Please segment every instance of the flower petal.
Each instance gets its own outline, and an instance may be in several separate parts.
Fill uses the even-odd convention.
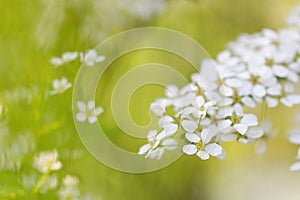
[[[209,155],[206,151],[199,151],[198,150],[197,155],[201,160],[205,160],[209,159],[210,156]]]
[[[247,132],[248,128],[248,126],[244,124],[240,124],[242,123],[238,124],[235,124],[234,127],[236,131],[243,135]]]
[[[217,156],[221,154],[223,150],[223,149],[219,144],[215,143],[211,144],[206,145],[205,150],[206,152],[212,156]]]
[[[188,155],[192,155],[196,153],[197,151],[197,149],[195,145],[190,144],[188,145],[184,145],[182,149],[183,152]]]
[[[196,143],[200,142],[200,140],[201,140],[199,136],[193,133],[186,133],[185,136],[187,140],[191,142]]]

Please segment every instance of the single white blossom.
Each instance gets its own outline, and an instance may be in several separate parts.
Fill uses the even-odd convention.
[[[61,78],[61,80],[57,79],[56,78],[53,82],[53,86],[54,90],[50,92],[51,95],[60,94],[64,93],[64,92],[70,88],[71,88],[72,84],[69,82],[68,81],[66,77],[65,77]]]
[[[62,163],[58,160],[58,154],[56,150],[52,151],[46,151],[42,152],[38,155],[34,157],[34,161],[33,166],[42,173],[46,173],[50,171],[54,171],[58,170],[62,167]]]
[[[88,52],[86,54],[82,53],[80,53],[80,58],[81,62],[83,62],[89,67],[93,66],[97,63],[102,62],[105,60],[105,56],[101,55],[100,56],[96,53],[98,52],[94,50],[88,50]]]
[[[77,112],[76,118],[78,121],[83,122],[87,120],[91,124],[95,123],[97,120],[97,116],[101,114],[103,112],[103,108],[101,107],[95,107],[95,103],[93,100],[89,100],[91,101],[88,101],[87,106],[84,102],[80,101],[77,102],[77,106],[78,106],[80,112],[78,114]]]

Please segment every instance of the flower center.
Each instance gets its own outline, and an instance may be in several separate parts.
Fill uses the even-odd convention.
[[[274,60],[272,59],[266,59],[265,64],[267,65],[265,66],[270,66],[270,67],[274,65]]]
[[[200,142],[196,144],[196,147],[198,151],[202,149],[204,146],[204,144],[201,140]]]
[[[234,123],[239,123],[241,119],[241,117],[235,114],[234,113],[232,117],[231,115],[231,121]]]
[[[204,94],[204,92],[200,87],[196,92],[197,96],[200,96]]]
[[[259,78],[256,76],[252,76],[251,78],[251,82],[254,84],[258,84],[259,82]]]

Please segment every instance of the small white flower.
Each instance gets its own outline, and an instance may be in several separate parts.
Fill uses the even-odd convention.
[[[147,137],[148,141],[149,142],[141,147],[140,148],[138,154],[142,155],[145,154],[146,154],[145,158],[155,159],[160,160],[165,150],[173,150],[177,148],[178,142],[174,139],[170,138],[166,138],[166,134],[161,132],[161,133],[158,134],[156,130],[150,130]]]
[[[58,159],[58,154],[56,150],[53,151],[46,151],[42,152],[37,156],[34,159],[34,161],[33,166],[42,173],[46,173],[50,171],[54,171],[58,170],[62,167],[62,163],[56,159]]]
[[[89,67],[96,65],[94,64],[96,63],[103,62],[105,60],[105,56],[101,55],[102,56],[98,56],[97,51],[93,50],[89,50],[86,54],[80,53],[80,58],[81,62],[83,62]]]
[[[58,57],[55,57],[51,58],[51,63],[56,67],[58,67],[68,62],[70,62],[76,59],[78,55],[78,53],[76,52],[66,52],[62,54],[62,58]]]
[[[61,80],[57,79],[56,78],[53,82],[53,86],[54,90],[50,92],[51,95],[60,94],[64,93],[64,92],[70,88],[71,88],[72,84],[69,82],[68,82],[67,78],[63,77]]]
[[[95,102],[92,100],[90,100],[87,104],[87,106],[84,102],[80,101],[77,102],[77,105],[80,111],[81,112],[77,113],[76,118],[78,121],[83,122],[87,120],[91,124],[95,123],[97,120],[97,116],[101,114],[103,112],[103,108],[101,107],[99,107],[95,108]]]
[[[73,61],[74,60],[77,58],[78,54],[77,52],[65,52],[64,54],[63,52],[62,59],[62,60],[64,63]]]
[[[210,156],[218,156],[223,153],[223,148],[218,144],[214,142],[215,143],[210,143],[211,139],[218,133],[207,129],[203,129],[200,135],[192,133],[186,133],[185,136],[188,141],[192,143],[193,144],[188,144],[183,146],[182,150],[185,154],[189,155],[193,155],[196,154],[201,160],[205,160],[209,159]]]
[[[53,57],[53,59],[52,57],[50,62],[56,67],[58,67],[64,64],[63,60],[61,58],[57,57]]]
[[[80,190],[79,192],[78,185],[79,181],[78,178],[70,175],[66,175],[66,176],[63,180],[63,184],[61,188],[59,189],[58,194],[60,199],[63,200],[74,199],[78,199],[80,195]]]

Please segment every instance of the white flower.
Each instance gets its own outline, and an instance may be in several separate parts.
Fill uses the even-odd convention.
[[[263,137],[258,140],[256,144],[255,149],[256,153],[261,155],[265,153],[267,150],[267,141],[275,137],[276,133],[277,133],[277,129],[273,129],[271,122],[269,120],[265,120],[263,121],[262,121],[260,126],[262,129],[264,133]]]
[[[83,62],[89,67],[96,65],[94,64],[96,63],[103,62],[105,60],[105,56],[101,55],[102,56],[98,56],[97,52],[94,50],[89,50],[86,54],[80,53],[80,58],[81,62]]]
[[[54,90],[50,92],[51,95],[60,94],[64,93],[64,92],[70,88],[71,88],[72,84],[69,82],[68,82],[67,78],[63,77],[61,80],[57,79],[56,78],[53,82],[53,86]]]
[[[158,134],[156,130],[150,130],[147,136],[148,143],[140,147],[138,154],[142,155],[145,154],[146,154],[145,158],[155,159],[160,160],[165,150],[173,150],[177,148],[178,142],[174,139],[170,138],[166,138],[166,135],[161,133]]]
[[[218,156],[223,153],[223,148],[218,144],[214,142],[213,143],[209,143],[213,137],[217,134],[217,132],[209,130],[210,129],[203,129],[200,134],[188,133],[185,134],[186,139],[193,144],[188,144],[183,146],[182,150],[185,154],[189,155],[193,155],[196,154],[201,160],[205,160],[209,159],[210,156]]]
[[[59,189],[58,194],[60,199],[63,200],[74,199],[78,199],[80,195],[80,190],[79,192],[78,185],[79,181],[78,178],[70,175],[66,175],[64,179],[63,180],[63,186]]]
[[[68,62],[70,62],[76,59],[78,55],[78,53],[76,52],[66,52],[62,54],[62,58],[58,57],[55,57],[51,58],[51,63],[56,67],[58,67]]]
[[[103,108],[101,107],[99,107],[95,108],[95,103],[93,100],[89,100],[91,101],[88,101],[87,106],[84,102],[80,101],[77,102],[77,105],[80,111],[81,112],[77,113],[76,118],[78,121],[83,122],[87,120],[91,124],[95,123],[97,120],[97,116],[101,114],[103,112]]]
[[[54,171],[58,170],[62,167],[62,163],[58,160],[58,154],[56,150],[52,151],[46,151],[42,152],[37,156],[34,159],[34,161],[33,166],[42,173],[46,173],[50,171]]]
[[[74,60],[77,58],[78,54],[77,52],[65,52],[64,54],[63,52],[62,59],[62,60],[64,63],[73,61]]]
[[[248,130],[250,131],[249,135],[253,135],[258,131],[260,132],[260,130],[253,130],[254,129],[249,130],[249,127],[253,127],[258,125],[258,121],[256,116],[253,114],[244,114],[242,108],[238,106],[235,106],[232,110],[232,111],[229,115],[232,122],[233,126],[236,131],[242,135],[245,135]],[[257,135],[261,135],[261,132],[260,134]]]

